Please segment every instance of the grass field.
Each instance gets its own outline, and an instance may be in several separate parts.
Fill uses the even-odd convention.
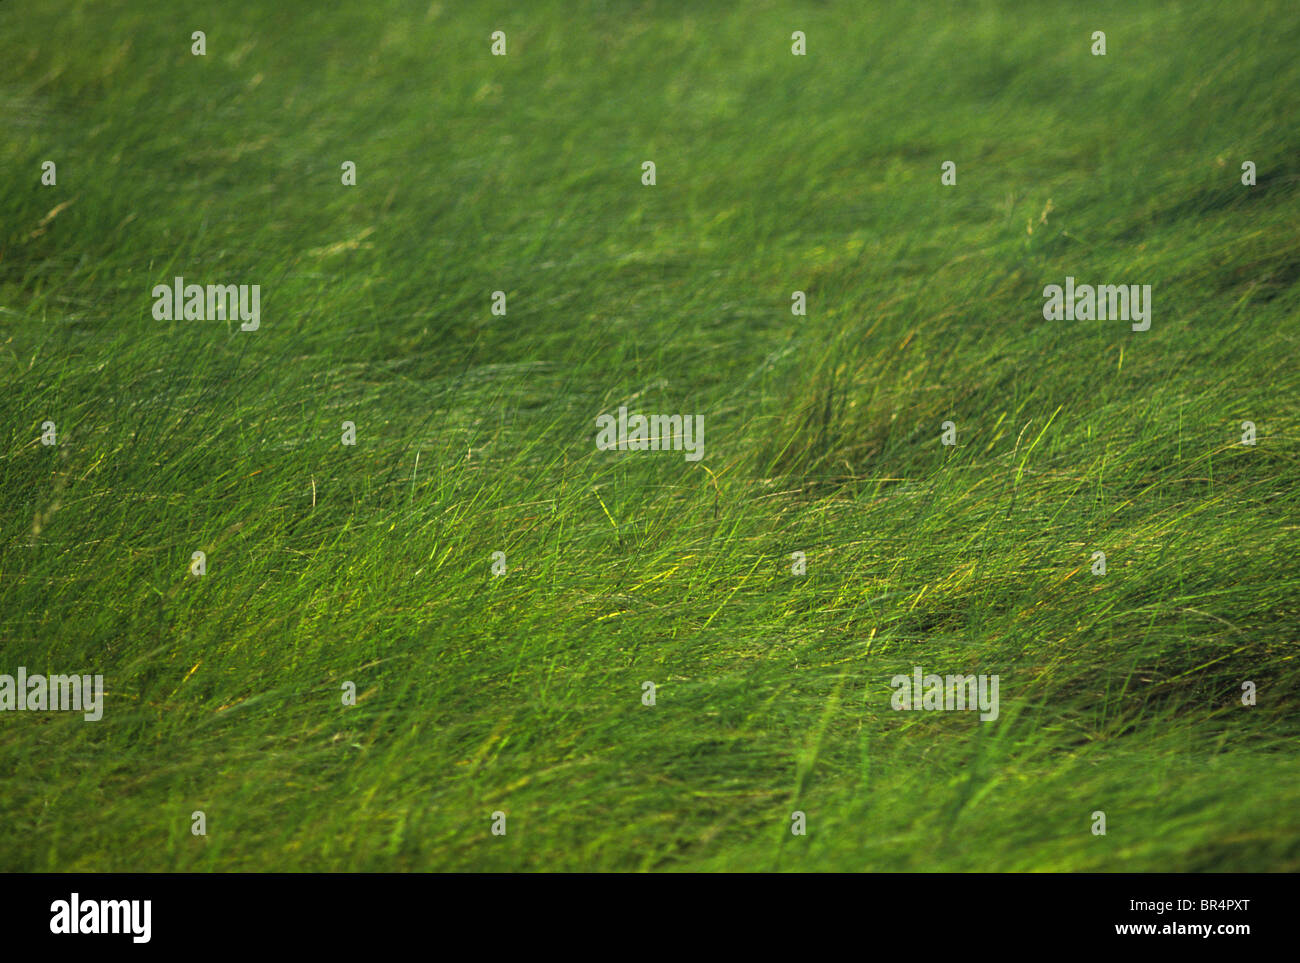
[[[1300,870],[1297,310],[1300,305],[1300,15],[1292,2],[732,4],[638,3],[205,4],[55,2],[0,7],[0,673],[103,673],[103,719],[67,712],[0,712],[0,870],[1054,870]],[[893,711],[890,680],[915,668],[1000,676],[1000,713]],[[619,409],[704,416],[704,454],[596,450],[596,416]],[[1044,320],[1043,288],[1065,280],[1153,286],[1151,323]],[[261,286],[261,328],[220,320],[156,320],[151,289],[173,280]]]

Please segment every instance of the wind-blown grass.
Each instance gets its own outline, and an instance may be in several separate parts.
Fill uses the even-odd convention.
[[[0,344],[0,671],[103,673],[108,693],[100,723],[73,713],[0,713],[0,870],[1300,870],[1297,537],[1300,20],[1292,4],[964,3],[944,7],[642,4],[277,4],[191,13],[152,1],[0,8]],[[596,451],[595,416],[618,408],[705,415],[705,458]],[[889,680],[912,669],[999,674],[1002,714],[893,712]],[[1044,322],[1040,292],[1070,274],[1084,282],[1153,284],[1151,330],[1116,321]],[[179,274],[191,282],[261,284],[263,324],[154,320],[150,290]],[[490,315],[491,291],[508,292],[508,317]],[[508,56],[489,56],[490,33],[507,32]],[[1108,56],[1090,56],[1092,30],[1107,31]],[[191,31],[207,31],[208,56],[190,55]],[[807,32],[808,56],[790,56],[791,31]],[[808,317],[790,314],[793,290],[808,292]],[[790,835],[791,811],[807,812],[808,836]],[[943,420],[958,425],[956,449],[938,443]],[[957,162],[958,186],[940,186],[942,161]],[[1243,419],[1259,426],[1256,447],[1239,445]],[[58,185],[39,185],[45,159],[58,163]],[[194,550],[208,554],[205,577],[187,573]],[[641,161],[656,161],[658,184],[641,186]],[[43,421],[56,421],[59,445],[40,445]],[[208,836],[190,835],[192,811],[206,812]],[[508,813],[508,835],[489,833],[494,810]],[[1258,185],[1240,184],[1242,161],[1258,164]],[[492,552],[506,552],[509,574],[492,578]]]

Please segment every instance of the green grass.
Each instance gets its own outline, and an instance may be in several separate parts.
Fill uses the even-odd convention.
[[[103,673],[108,691],[102,722],[71,713],[0,713],[0,870],[1300,870],[1297,309],[1300,305],[1300,16],[1291,2],[843,4],[513,3],[197,5],[53,2],[0,9],[0,671]],[[1001,717],[891,711],[889,679],[914,667],[1000,675]],[[705,415],[705,457],[596,451],[594,418],[619,407]],[[1152,283],[1153,323],[1043,321],[1041,288],[1070,274],[1087,283]],[[261,284],[262,324],[153,320],[151,287],[180,273],[190,282]],[[190,32],[207,31],[207,57],[190,55]],[[1090,56],[1092,30],[1107,31],[1107,56]],[[808,292],[808,317],[790,314],[793,290]],[[790,835],[791,811],[807,812],[808,836]],[[1242,420],[1258,424],[1258,445],[1239,445]],[[958,186],[940,186],[942,161],[957,162]],[[490,834],[492,811],[508,812],[508,836]],[[509,294],[506,319],[488,311],[496,289]],[[488,54],[495,29],[507,32],[508,56]],[[656,161],[658,185],[641,186],[641,161]],[[792,31],[807,32],[808,56],[791,56]],[[58,163],[56,187],[38,183],[45,159]],[[193,551],[207,552],[207,575],[188,574]],[[1241,706],[1242,681],[1258,684],[1258,705]],[[356,422],[358,445],[340,445],[342,421]],[[807,552],[807,576],[791,575],[791,552]],[[206,812],[208,836],[190,834],[192,811]],[[1240,184],[1243,160],[1258,164],[1258,185]],[[357,163],[357,187],[339,184],[345,160]],[[1106,811],[1108,835],[1090,833],[1092,811]],[[38,440],[45,420],[57,422],[57,447]],[[949,418],[960,444],[939,444]]]

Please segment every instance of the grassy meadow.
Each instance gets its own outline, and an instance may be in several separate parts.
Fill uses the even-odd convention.
[[[0,871],[1300,871],[1300,465],[1300,13],[1293,2],[615,3],[195,3],[54,1],[0,9],[0,672],[103,674],[104,713],[0,711]],[[618,410],[704,415],[704,454],[596,450],[596,416]],[[892,710],[892,676],[924,671],[999,675],[1000,715]],[[1150,330],[1119,320],[1045,321],[1043,290],[1065,280],[1153,286]],[[260,329],[225,320],[157,320],[151,290],[182,275],[188,283],[261,285]]]

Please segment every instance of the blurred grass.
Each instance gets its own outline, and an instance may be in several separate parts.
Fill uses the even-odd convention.
[[[103,672],[109,693],[103,722],[53,712],[0,715],[0,868],[7,870],[461,869],[502,870],[1295,870],[1300,867],[1297,767],[1297,185],[1300,18],[1291,4],[956,3],[945,6],[644,3],[359,5],[337,10],[288,1],[264,6],[57,3],[0,9],[0,345],[0,670]],[[594,416],[618,407],[706,415],[705,459],[596,452]],[[1001,675],[1001,718],[890,711],[888,679],[911,668]],[[1152,283],[1153,324],[1042,321],[1040,290],[1070,274],[1087,283]],[[153,320],[151,287],[178,274],[198,283],[260,283],[263,325]],[[508,292],[508,318],[489,314],[491,291]],[[1255,449],[1237,445],[1245,419],[1260,427]],[[793,809],[808,812],[808,837],[789,834]],[[791,291],[808,292],[808,317],[790,315]],[[58,186],[39,186],[43,160],[58,163]],[[488,832],[495,809],[510,814],[506,838]],[[508,57],[488,55],[495,29],[507,32]],[[937,440],[945,419],[958,424],[956,450]],[[808,34],[808,57],[789,55],[794,29]],[[39,445],[44,420],[58,424],[58,448]],[[491,552],[505,551],[510,574],[491,578]],[[939,185],[942,161],[957,162],[958,186]],[[356,681],[359,705],[340,706],[342,681]],[[1095,29],[1107,31],[1107,57],[1088,54]],[[207,812],[208,836],[189,835],[194,809]],[[1240,185],[1241,161],[1258,164],[1258,186]],[[790,575],[790,552],[808,553],[807,576]],[[339,185],[342,161],[357,163],[357,187]],[[356,422],[357,447],[338,444],[343,420]],[[657,162],[657,186],[640,185],[641,161]],[[642,681],[659,684],[655,708],[640,705]],[[1239,705],[1246,679],[1258,683],[1259,705]],[[202,29],[208,56],[190,56],[190,32]],[[1095,809],[1107,812],[1108,836],[1088,832]],[[200,548],[209,574],[187,575]]]

